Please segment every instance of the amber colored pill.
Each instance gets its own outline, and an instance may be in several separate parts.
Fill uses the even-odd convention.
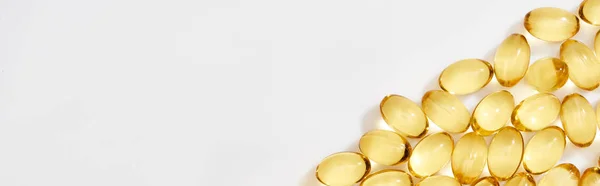
[[[537,185],[540,186],[577,186],[579,181],[580,176],[580,172],[574,165],[569,163],[564,163],[566,164],[561,164],[549,170],[539,182]]]
[[[455,179],[451,177],[447,176],[437,175],[438,176],[433,176],[425,178],[420,182],[415,186],[461,186],[461,184]]]
[[[461,133],[467,130],[469,126],[470,118],[470,114],[468,110],[464,104],[456,97],[447,92],[439,90],[433,90],[426,92],[422,99],[422,104],[423,110],[428,118],[445,131],[452,133]]]
[[[511,87],[517,84],[524,76],[527,71],[529,64],[531,54],[530,47],[526,39],[523,35],[519,34],[511,34],[503,41],[497,49],[495,54],[494,63],[494,72],[497,79],[500,85],[507,87]]]
[[[535,181],[532,176],[526,173],[521,172],[516,174],[505,183],[505,186],[536,186],[536,185]]]
[[[499,182],[493,177],[483,177],[475,181],[474,182],[471,186],[499,186]]]
[[[573,14],[565,10],[559,8],[549,7],[541,7],[533,10],[526,14],[524,21],[524,26],[529,33],[535,37],[542,40],[552,42],[563,41],[572,37],[578,32],[580,28],[579,19]]]
[[[501,90],[490,94],[485,97],[479,102],[474,111],[471,121],[471,126],[477,134],[486,136],[494,133],[506,125],[510,118],[513,110],[515,106],[514,99],[513,95],[509,92],[505,90]]]
[[[370,171],[371,168],[369,160],[366,157],[359,153],[351,152],[341,152],[339,153],[333,154],[323,159],[321,163],[317,167],[316,172],[316,176],[319,181],[323,184],[329,186],[349,186],[359,182],[365,178]]]
[[[490,63],[486,61],[479,59],[466,59],[454,63],[450,65],[443,71],[439,77],[439,84],[442,89],[453,94],[458,95],[462,95],[472,93],[486,86],[490,81],[493,75],[493,69]]]
[[[469,184],[476,180],[481,174],[486,164],[487,158],[487,145],[483,137],[472,132],[468,133],[459,139],[454,148],[451,159],[452,169],[454,176],[460,183],[465,184]]]
[[[565,148],[566,142],[565,135],[562,129],[556,126],[550,126],[538,132],[531,138],[526,147],[524,152],[523,161],[523,165],[526,171],[532,174],[540,174],[545,172],[552,168],[559,161],[563,154]]]
[[[419,178],[430,176],[436,173],[444,167],[448,162],[450,160],[454,144],[452,137],[447,133],[444,132],[440,133],[436,133],[428,136],[424,138],[416,145],[410,158],[409,157],[408,168],[412,175]]]
[[[388,95],[381,101],[380,106],[380,111],[383,118],[386,123],[392,128],[396,131],[403,135],[407,137],[416,138],[424,136],[428,130],[428,121],[425,115],[420,107],[414,102],[405,97],[398,95]]]
[[[398,164],[403,162],[407,160],[410,155],[412,149],[410,145],[407,140],[400,135],[396,133],[391,131],[381,130],[374,130],[370,131],[363,135],[359,141],[359,148],[362,153],[369,159],[377,163],[390,166]]]
[[[384,170],[376,172],[366,177],[362,183],[361,182],[360,186],[412,186],[413,184],[412,178],[408,174],[403,171],[399,170],[387,169],[389,170]]]
[[[523,152],[524,146],[522,135],[519,131],[512,127],[507,126],[501,129],[492,139],[489,146],[488,153],[488,168],[491,175],[500,180],[505,180],[513,176],[520,164],[523,156]]]
[[[560,118],[562,122],[563,127],[570,141],[575,145],[581,147],[587,147],[591,145],[596,135],[597,120],[595,112],[592,106],[585,97],[584,97],[579,94],[575,93],[566,96],[563,100],[561,107]]]
[[[561,102],[553,94],[545,93],[538,93],[527,98],[520,102],[513,111],[511,117],[511,121],[514,126],[518,129],[522,131],[535,131],[540,130],[548,126],[555,121],[558,117],[560,110]]]
[[[540,59],[535,62],[530,66],[525,78],[526,82],[540,92],[552,92],[564,86],[567,81],[569,76],[568,72],[568,68],[566,63],[560,59],[548,57]]]
[[[580,5],[578,13],[580,18],[585,22],[591,24],[591,25],[600,26],[600,0],[584,0]]]
[[[596,167],[593,167],[586,169],[583,173],[580,180],[579,186],[600,186],[600,168]]]
[[[598,82],[600,79],[600,62],[592,50],[588,48],[585,44],[575,40],[570,39],[561,44],[560,50],[560,59],[564,61],[568,66],[569,77],[574,84],[580,88],[586,90],[592,90],[598,87]]]

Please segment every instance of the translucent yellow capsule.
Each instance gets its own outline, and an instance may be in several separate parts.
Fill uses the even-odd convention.
[[[370,131],[363,135],[359,141],[359,148],[362,153],[369,159],[377,163],[390,166],[398,164],[403,162],[407,160],[410,155],[412,149],[410,145],[406,139],[395,132],[383,130],[374,130]]]
[[[408,168],[412,175],[419,178],[430,176],[436,173],[444,167],[447,163],[450,160],[453,148],[453,138],[447,133],[444,132],[440,133],[436,133],[428,136],[424,138],[416,145],[410,158],[409,157]]]
[[[442,89],[453,94],[462,95],[472,93],[486,86],[490,81],[493,75],[493,69],[489,62],[479,59],[466,59],[454,63],[450,65],[443,71],[439,77],[439,84]]]
[[[561,44],[560,50],[560,59],[564,61],[568,66],[569,77],[574,84],[580,88],[586,90],[592,90],[598,87],[598,83],[600,79],[600,62],[592,50],[588,48],[585,44],[575,40],[570,39]]]
[[[580,180],[579,186],[600,186],[600,168],[596,167],[593,167],[586,169],[583,173]]]
[[[456,144],[454,149],[452,153],[452,160],[451,158],[452,169],[454,176],[460,183],[465,184],[469,184],[476,180],[481,174],[486,164],[487,158],[487,145],[483,137],[471,132],[463,136]]]
[[[323,159],[321,163],[317,167],[316,172],[316,176],[319,181],[323,184],[329,186],[349,186],[360,182],[369,173],[371,168],[369,160],[366,157],[359,153],[351,152],[342,152],[333,154]]]
[[[380,106],[380,111],[383,118],[388,125],[396,131],[405,136],[415,138],[419,138],[423,136],[427,133],[428,129],[428,121],[425,115],[422,110],[417,104],[405,97],[398,95],[388,95],[381,101]]]
[[[578,169],[574,165],[569,163],[564,163],[566,164],[561,164],[549,170],[539,182],[536,186],[578,186],[579,179],[580,177],[580,173]]]
[[[524,145],[522,136],[520,132],[514,128],[508,126],[503,128],[493,137],[488,150],[488,168],[491,175],[500,180],[505,180],[513,176],[520,164],[523,156],[523,151]]]
[[[515,106],[514,99],[513,95],[509,92],[505,90],[501,90],[490,94],[485,97],[479,102],[474,111],[471,121],[471,126],[477,134],[486,136],[494,133],[506,125],[510,118],[513,110]]]
[[[569,76],[568,72],[568,68],[566,63],[560,59],[548,57],[549,58],[543,58],[538,60],[532,64],[527,73],[525,78],[527,83],[533,87],[540,92],[552,92],[559,89],[564,86],[567,81]]]
[[[461,133],[467,130],[469,125],[470,118],[470,114],[466,107],[458,98],[454,96],[449,93],[439,90],[433,90],[428,92],[423,96],[422,101],[422,106],[424,111],[426,115],[430,119],[437,125],[444,130],[448,132],[455,133]]]
[[[545,172],[552,168],[559,161],[563,154],[565,148],[566,142],[565,135],[562,129],[556,126],[550,126],[538,132],[531,138],[526,147],[524,152],[523,161],[523,166],[528,173],[535,174],[540,174]]]
[[[499,186],[499,182],[493,177],[483,177],[475,181],[474,182],[471,186]]]
[[[399,170],[387,169],[389,170],[385,170],[379,171],[370,175],[366,177],[362,183],[361,182],[360,186],[412,186],[413,184],[412,178],[408,174],[403,171]]]
[[[433,176],[425,178],[420,182],[415,186],[461,186],[461,184],[455,179],[451,177],[439,175],[437,176]]]
[[[596,54],[600,54],[600,30],[596,35],[594,41],[594,49]]]
[[[581,147],[587,147],[591,145],[594,140],[596,133],[597,120],[596,115],[592,106],[585,97],[584,97],[579,94],[575,93],[569,95],[564,98],[561,107],[560,117],[562,122],[563,127],[570,141],[575,145]]]
[[[533,10],[526,14],[524,21],[524,26],[529,33],[535,37],[542,40],[552,42],[563,41],[572,37],[579,31],[580,27],[579,23],[579,19],[573,14],[565,10],[559,8],[549,7],[541,7]]]
[[[520,102],[513,111],[511,117],[511,121],[514,126],[518,129],[522,131],[535,131],[540,130],[548,126],[556,120],[559,114],[561,104],[558,98],[556,98],[553,94],[545,93],[538,93],[527,98]]]
[[[523,35],[519,34],[512,34],[503,41],[497,49],[495,54],[494,63],[494,72],[497,79],[500,85],[507,87],[511,87],[517,84],[524,76],[527,70],[529,65],[530,55],[530,47],[526,39]]]
[[[536,186],[536,185],[535,181],[532,176],[526,173],[521,172],[516,174],[505,183],[505,186]]]
[[[580,18],[585,22],[591,24],[591,25],[600,26],[600,0],[584,0],[580,5],[578,13]]]

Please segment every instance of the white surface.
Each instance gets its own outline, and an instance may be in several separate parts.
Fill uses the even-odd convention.
[[[418,102],[425,91],[436,88],[436,78],[443,68],[454,61],[466,58],[481,58],[490,60],[497,45],[511,32],[522,32],[522,17],[535,7],[554,6],[574,11],[580,1],[551,0],[510,0],[496,1],[462,0],[409,1],[395,0],[309,0],[297,1],[263,0],[167,0],[158,1],[126,0],[83,1],[73,0],[0,0],[0,185],[19,186],[57,185],[64,186],[196,185],[217,186],[257,185],[282,186],[314,186],[314,169],[321,159],[334,152],[356,149],[357,139],[365,132],[381,123],[377,107],[382,97],[389,93],[401,94]],[[571,144],[561,162],[572,161],[582,170],[596,164],[600,146],[598,139],[591,148],[575,149]],[[558,44],[550,45],[528,36],[533,47],[533,59],[557,55]],[[470,109],[487,93],[501,88],[494,82],[482,92],[462,98]],[[576,38],[590,44],[597,27],[584,26]],[[524,84],[511,89],[519,101],[532,93]],[[599,97],[596,91],[583,93],[595,106]],[[560,98],[576,89],[569,84],[557,93]],[[450,174],[448,165],[443,174]]]

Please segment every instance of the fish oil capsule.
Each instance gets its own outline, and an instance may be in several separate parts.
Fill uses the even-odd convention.
[[[540,174],[545,172],[552,168],[559,161],[563,154],[566,144],[565,135],[562,129],[556,126],[550,126],[538,132],[531,138],[526,147],[524,152],[523,161],[523,166],[528,173],[535,174]]]
[[[454,63],[450,65],[443,71],[439,77],[439,84],[442,89],[453,94],[458,95],[462,95],[472,93],[477,91],[486,86],[490,81],[493,75],[493,69],[489,62],[479,59],[466,59]]]
[[[579,179],[580,177],[580,173],[578,169],[574,165],[569,163],[564,163],[566,164],[561,164],[549,170],[539,182],[536,186],[578,186]]]
[[[523,35],[519,34],[512,34],[503,41],[497,49],[495,54],[494,63],[494,72],[497,79],[500,85],[507,87],[511,87],[515,85],[524,77],[529,65],[531,50],[530,52],[530,47],[526,39]]]
[[[593,108],[586,98],[579,94],[575,93],[569,95],[564,98],[561,107],[560,118],[562,122],[563,127],[570,141],[575,145],[579,147],[587,147],[591,145],[594,140],[596,133],[597,119]]]
[[[500,180],[504,180],[508,179],[515,174],[521,162],[523,154],[523,147],[524,147],[522,135],[519,131],[512,127],[507,126],[501,129],[492,139],[489,146],[488,153],[488,168],[491,175]]]
[[[380,106],[380,111],[383,118],[386,123],[392,128],[396,131],[405,136],[413,138],[418,138],[423,136],[427,133],[428,129],[428,121],[425,115],[422,110],[417,104],[405,97],[398,95],[388,95],[381,101]]]
[[[407,160],[410,154],[412,148],[406,139],[395,132],[383,130],[374,130],[370,131],[363,135],[359,141],[359,148],[362,153],[369,159],[377,163],[390,166],[398,164],[403,162]]]
[[[430,119],[437,125],[444,130],[451,133],[461,133],[467,130],[469,125],[470,119],[470,114],[465,105],[456,97],[447,92],[439,90],[433,90],[426,93],[425,94],[422,99],[422,104],[423,110],[426,115]]]
[[[508,180],[505,184],[505,186],[536,186],[535,180],[534,180],[532,176],[526,173],[520,172],[522,173],[518,173]]]
[[[582,186],[600,186],[600,168],[596,167],[591,167],[593,168],[589,168],[584,171],[581,177],[579,185]]]
[[[493,177],[483,177],[475,181],[474,182],[471,186],[499,186],[499,182]]]
[[[327,186],[349,186],[360,182],[369,173],[371,168],[369,160],[366,157],[359,153],[351,152],[342,152],[333,154],[323,159],[321,163],[317,167],[316,172],[316,176],[319,181],[323,184]]]
[[[579,19],[573,14],[565,10],[559,8],[549,7],[541,7],[533,10],[526,14],[524,21],[524,26],[529,33],[533,36],[539,39],[552,42],[563,41],[572,37],[579,31],[580,27],[579,23]]]
[[[540,92],[552,92],[559,89],[564,86],[567,81],[569,76],[568,72],[568,68],[566,63],[560,59],[548,57],[549,58],[543,58],[538,60],[532,64],[527,73],[525,78],[527,83],[533,87]]]
[[[595,54],[600,54],[600,30],[596,35],[594,41],[594,46]]]
[[[514,99],[513,95],[509,92],[505,90],[501,90],[490,94],[485,97],[479,102],[474,111],[471,121],[471,126],[477,134],[486,136],[494,133],[506,125],[511,116],[512,111],[515,106]]]
[[[574,84],[580,88],[586,90],[592,90],[598,87],[598,82],[600,79],[600,62],[592,50],[588,48],[585,44],[575,40],[570,39],[561,44],[560,51],[560,59],[564,61],[568,66],[569,77]]]
[[[600,0],[584,0],[580,5],[578,13],[580,18],[585,22],[591,24],[591,25],[600,26]]]
[[[439,175],[437,176],[433,176],[425,178],[420,182],[415,186],[461,186],[461,184],[455,179],[451,177]]]
[[[389,170],[383,170],[372,174],[366,177],[362,183],[361,182],[360,186],[412,186],[413,184],[412,178],[408,174],[403,171],[399,170],[387,169]]]
[[[560,103],[559,99],[552,94],[546,93],[538,93],[527,98],[520,102],[513,111],[511,117],[511,121],[514,126],[518,129],[522,131],[535,131],[540,130],[548,126],[557,119],[560,111]]]
[[[469,184],[476,180],[481,174],[486,164],[487,156],[487,145],[483,137],[472,132],[468,133],[458,140],[452,153],[451,161],[452,169],[454,176],[460,183],[465,184]]]
[[[450,159],[453,148],[453,138],[447,133],[443,132],[441,133],[436,133],[428,136],[424,138],[416,145],[410,158],[409,157],[408,168],[412,175],[419,178],[430,176],[436,173],[444,167]]]

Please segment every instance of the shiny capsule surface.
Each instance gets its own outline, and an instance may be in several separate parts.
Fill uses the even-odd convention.
[[[372,174],[366,177],[362,183],[361,182],[360,186],[412,186],[413,184],[412,178],[408,174],[403,171],[399,170],[387,169],[389,170],[383,170]]]
[[[586,169],[582,174],[580,181],[579,186],[600,186],[600,168],[596,167],[593,167]]]
[[[505,183],[505,186],[536,186],[536,185],[535,181],[532,176],[526,173],[521,172],[516,174]]]
[[[415,138],[424,136],[428,130],[428,121],[425,115],[420,107],[414,102],[405,97],[398,95],[388,95],[381,101],[380,106],[380,112],[385,122],[393,129],[403,135],[409,137]]]
[[[461,184],[455,179],[451,177],[439,175],[437,176],[433,176],[425,178],[420,182],[416,185],[419,186],[461,186]]]
[[[595,37],[594,42],[594,48],[595,54],[600,54],[600,32],[599,30]]]
[[[536,186],[577,186],[579,181],[580,176],[580,172],[573,164],[568,163],[564,164],[561,164],[549,170],[539,182]]]
[[[454,63],[450,65],[443,71],[439,77],[439,84],[442,89],[452,94],[459,95],[469,94],[481,89],[489,83],[493,75],[493,69],[490,63],[486,61],[478,59],[466,59]]]
[[[447,164],[451,157],[452,151],[454,146],[452,137],[447,133],[443,132],[441,133],[436,133],[428,136],[424,138],[416,145],[410,158],[409,157],[408,168],[412,175],[419,178],[430,176],[436,173],[440,170]]]
[[[525,149],[523,157],[523,166],[528,173],[535,174],[540,174],[545,172],[552,168],[559,161],[563,154],[565,148],[566,142],[565,135],[562,129],[556,126],[550,126],[536,133],[529,141]]]
[[[477,134],[486,136],[492,134],[496,132],[507,124],[510,119],[512,111],[515,106],[514,99],[513,95],[509,92],[505,90],[501,90],[490,94],[483,98],[478,104],[474,110],[473,115],[471,121],[471,127]]]
[[[584,97],[579,94],[575,93],[566,96],[563,100],[561,107],[560,118],[564,129],[570,141],[575,145],[581,147],[586,147],[591,145],[596,135],[597,120],[595,112],[592,106],[585,97]]]
[[[524,26],[529,33],[533,36],[539,39],[552,42],[563,41],[572,37],[579,31],[580,27],[579,23],[579,19],[573,14],[563,9],[551,7],[541,7],[533,10],[526,14],[524,21]]]
[[[351,152],[341,152],[339,153],[333,154],[323,159],[321,163],[317,167],[316,172],[316,176],[319,181],[323,184],[329,186],[350,186],[356,183],[358,183],[369,173],[371,168],[369,160],[366,157],[359,153]]]
[[[557,58],[547,57],[549,58],[543,58],[536,61],[531,65],[527,73],[525,78],[526,82],[540,92],[552,92],[559,89],[564,86],[567,81],[569,76],[567,64],[563,61]]]
[[[535,131],[540,130],[548,126],[555,121],[558,117],[560,110],[561,104],[558,98],[556,98],[553,94],[545,93],[539,93],[529,97],[525,99],[516,106],[512,113],[511,117],[511,121],[514,126],[518,129],[522,131]]]
[[[453,151],[451,159],[452,169],[454,176],[460,183],[465,184],[469,184],[476,180],[481,174],[486,164],[487,158],[487,145],[484,138],[480,136],[475,133],[471,132],[466,134],[458,140]]]
[[[426,116],[442,129],[447,132],[454,133],[461,133],[467,130],[469,125],[470,119],[470,114],[465,105],[456,97],[447,92],[439,90],[433,90],[426,93],[425,94],[422,99],[422,106]]]
[[[511,87],[517,84],[524,76],[528,68],[531,54],[530,47],[526,39],[523,35],[519,34],[511,34],[503,41],[497,49],[495,54],[494,63],[494,72],[497,79],[500,85],[507,87]]]
[[[600,0],[584,0],[580,5],[578,13],[580,18],[585,22],[596,26],[600,26]]]
[[[410,145],[406,139],[400,135],[396,133],[391,131],[381,130],[373,130],[368,132],[361,137],[359,141],[359,148],[362,153],[369,159],[377,163],[390,166],[398,164],[403,162],[407,160],[410,155],[412,149]]]
[[[493,177],[483,177],[475,181],[474,182],[471,186],[499,186],[499,182]]]
[[[488,167],[490,174],[500,180],[505,180],[513,176],[520,164],[522,159],[524,146],[522,135],[519,131],[512,127],[504,127],[493,137],[490,143],[488,151]]]
[[[560,50],[560,59],[564,61],[568,66],[569,77],[574,84],[578,87],[585,90],[592,90],[598,87],[598,82],[600,79],[600,62],[592,50],[588,48],[585,44],[575,40],[570,39],[561,44]]]

